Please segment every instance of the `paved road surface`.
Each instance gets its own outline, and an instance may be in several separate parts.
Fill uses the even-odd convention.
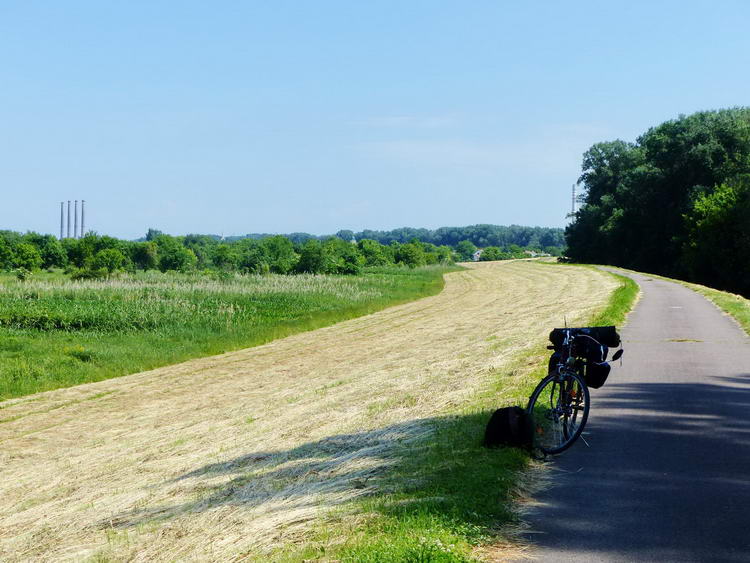
[[[622,332],[625,350],[622,367],[614,367],[607,385],[592,392],[592,409],[584,436],[591,447],[580,441],[554,462],[553,487],[538,496],[542,504],[528,516],[533,532],[527,537],[538,546],[531,554],[542,561],[675,561],[750,561],[750,340],[738,326],[703,297],[678,284],[632,274],[643,290],[642,298]]]

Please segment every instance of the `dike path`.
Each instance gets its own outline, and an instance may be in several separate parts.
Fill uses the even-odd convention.
[[[590,417],[582,440],[553,461],[549,488],[539,494],[526,519],[531,528],[526,537],[535,546],[527,553],[535,560],[560,562],[643,561],[673,562],[716,561],[737,562],[750,560],[750,534],[747,529],[750,512],[750,340],[737,323],[700,295],[679,284],[637,274],[620,272],[632,278],[641,286],[642,296],[621,332],[625,351],[622,367],[614,366],[606,386],[592,392]]]

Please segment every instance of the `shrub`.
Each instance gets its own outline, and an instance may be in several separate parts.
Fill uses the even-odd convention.
[[[108,277],[110,273],[106,268],[93,269],[91,268],[83,268],[81,269],[76,269],[71,272],[71,280],[78,280],[103,279]]]
[[[22,268],[18,268],[14,271],[16,278],[20,281],[25,281],[31,277],[32,276],[32,272],[25,268],[21,267]]]
[[[27,243],[19,243],[15,249],[14,265],[18,268],[23,268],[30,271],[37,270],[40,268],[43,262],[41,255],[37,248],[33,244]]]
[[[95,255],[90,268],[93,270],[105,270],[109,273],[122,270],[124,269],[128,262],[127,258],[119,250],[112,248],[101,250]]]

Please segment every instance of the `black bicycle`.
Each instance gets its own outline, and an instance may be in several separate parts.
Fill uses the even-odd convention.
[[[620,338],[614,326],[554,329],[549,336],[553,345],[547,347],[554,351],[549,362],[549,373],[536,387],[530,398],[527,410],[531,420],[534,433],[534,445],[546,454],[557,454],[569,448],[581,435],[588,419],[590,404],[590,388],[600,388],[609,376],[610,367],[607,358],[609,347],[620,346]],[[623,350],[619,349],[611,360],[617,360],[622,356]]]

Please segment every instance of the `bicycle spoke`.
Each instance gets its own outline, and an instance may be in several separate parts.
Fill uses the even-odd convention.
[[[557,453],[565,449],[577,439],[582,429],[588,414],[587,391],[582,386],[582,382],[577,375],[562,375],[554,374],[541,381],[530,400],[529,410],[534,420],[536,444],[546,453]]]

